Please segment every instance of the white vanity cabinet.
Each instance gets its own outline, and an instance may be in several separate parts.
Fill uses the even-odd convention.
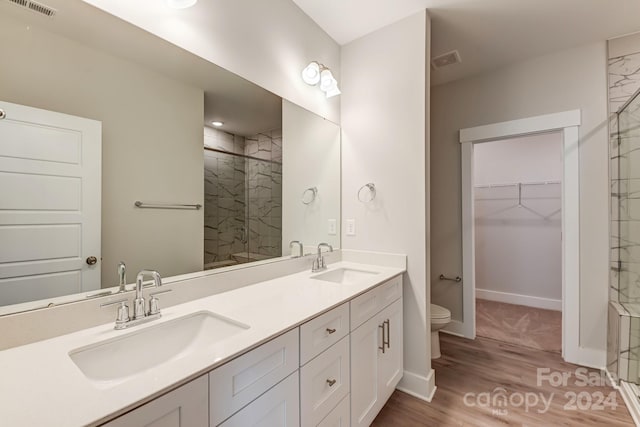
[[[403,373],[402,276],[397,276],[384,283],[270,340],[198,378],[106,424],[110,427],[148,426],[155,427],[242,427],[249,426],[272,427],[328,427],[369,426],[394,390]]]
[[[105,427],[133,427],[137,426],[156,427],[192,427],[208,425],[209,407],[208,379],[206,374],[196,379],[118,418],[102,426]]]
[[[351,344],[351,426],[369,426],[393,392],[403,374],[403,322],[401,277],[397,277],[383,285],[364,294],[351,302],[352,321]],[[371,313],[375,310],[379,310],[363,323],[353,322],[354,316],[361,321],[361,312]]]

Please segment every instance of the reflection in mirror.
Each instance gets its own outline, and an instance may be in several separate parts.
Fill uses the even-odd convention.
[[[7,115],[0,123],[0,288],[0,315],[65,302],[119,289],[118,262],[123,261],[131,278],[142,269],[151,268],[168,277],[268,259],[290,256],[289,240],[301,240],[308,248],[326,240],[339,248],[340,224],[340,132],[339,127],[223,69],[85,3],[51,0],[47,3],[59,11],[52,19],[6,2],[0,4],[0,38],[12,42],[0,44],[0,107]],[[308,186],[319,189],[314,203],[304,204],[301,195]]]

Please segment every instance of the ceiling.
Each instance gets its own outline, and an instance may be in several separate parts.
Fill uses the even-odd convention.
[[[145,31],[84,2],[74,2],[71,8],[68,0],[44,0],[45,4],[58,10],[54,18],[45,18],[22,8],[0,0],[0,20],[9,19],[24,23],[26,27],[34,26],[79,42],[84,45],[139,64],[204,91],[204,125],[210,125],[211,121],[223,121],[224,125],[221,130],[244,136],[249,136],[281,127],[282,107],[282,99],[274,94],[222,68]]]
[[[432,84],[440,84],[474,75],[529,58],[640,31],[640,0],[377,0],[374,4],[369,0],[293,0],[297,5],[341,45],[345,44],[421,10],[427,8],[432,18],[432,57],[455,49],[459,51],[463,62],[432,72]]]

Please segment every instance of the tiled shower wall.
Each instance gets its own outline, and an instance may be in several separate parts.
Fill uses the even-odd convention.
[[[246,177],[245,158],[215,151],[204,150],[205,185],[204,220],[204,258],[205,268],[212,263],[231,260],[231,254],[244,252],[246,245],[243,238],[243,227],[245,227],[246,205]],[[221,150],[230,153],[244,154],[245,141],[243,137],[236,136],[228,133],[205,127],[204,132],[205,146]]]
[[[205,146],[223,151],[223,153],[208,150],[204,150],[205,164],[205,240],[204,244],[205,256],[205,267],[211,267],[213,262],[218,266],[238,262],[244,262],[281,256],[282,156],[281,130],[275,130],[247,138],[211,128],[205,127],[204,132]]]
[[[247,159],[248,199],[247,210],[249,233],[249,252],[253,254],[267,255],[271,257],[282,256],[282,133],[280,129],[245,138],[245,155],[263,160]]]
[[[610,280],[607,351],[607,369],[615,379],[638,382],[640,351],[640,255],[640,156],[640,142],[618,134],[619,123],[616,113],[640,87],[640,43],[636,49],[628,50],[621,56],[610,56],[608,63],[609,91],[608,89],[609,110],[611,193],[611,231]]]

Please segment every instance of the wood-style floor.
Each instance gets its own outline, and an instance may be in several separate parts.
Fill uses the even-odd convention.
[[[523,347],[486,338],[471,340],[440,334],[442,357],[432,362],[436,375],[437,390],[431,403],[427,403],[397,390],[372,424],[377,427],[450,426],[600,426],[613,427],[634,425],[621,396],[609,386],[599,384],[599,371],[589,370],[592,375],[593,386],[581,386],[580,379],[576,375],[577,366],[564,362],[559,354]],[[551,373],[568,376],[567,385],[554,387],[547,381],[537,384],[538,368],[548,368]],[[522,398],[530,400],[529,409],[522,402]],[[551,402],[546,410],[541,398]],[[506,398],[506,404],[501,406],[501,396]],[[572,396],[578,397],[578,402],[572,402]]]
[[[480,299],[476,299],[476,334],[481,337],[490,338],[520,346],[528,347],[540,350],[561,352],[562,334],[562,313],[558,311],[548,310]]]

